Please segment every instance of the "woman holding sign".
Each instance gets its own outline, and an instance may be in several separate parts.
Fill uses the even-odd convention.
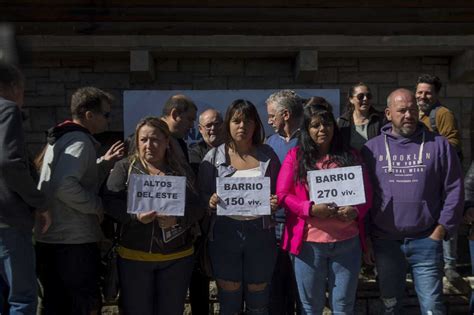
[[[175,198],[180,192],[173,191],[169,181],[163,176],[186,176],[185,168],[176,162],[169,146],[170,132],[166,123],[155,117],[146,117],[137,124],[135,135],[136,150],[130,157],[120,161],[116,164],[108,179],[104,198],[106,213],[113,217],[122,225],[121,230],[119,253],[120,304],[121,314],[152,315],[183,314],[185,299],[194,261],[193,256],[193,226],[203,214],[202,207],[194,208],[200,204],[194,185],[188,180],[186,184],[185,208],[184,217],[158,215],[154,208],[144,212],[133,213],[134,209],[127,209],[128,190],[132,190],[133,196],[153,198]],[[154,186],[147,193],[134,187],[130,181],[132,174],[153,175],[154,180],[145,181],[144,186]],[[168,190],[162,193],[158,189],[164,182]]]
[[[236,100],[231,104],[226,113],[224,124],[226,141],[220,146],[209,151],[201,164],[198,178],[202,197],[206,205],[214,212],[218,207],[213,226],[210,233],[209,250],[214,276],[217,281],[221,314],[239,314],[245,296],[246,314],[268,314],[269,288],[277,253],[276,247],[275,232],[271,224],[270,215],[277,208],[277,198],[274,194],[280,163],[278,158],[270,147],[263,144],[264,136],[264,129],[255,106],[247,100]],[[257,204],[266,204],[266,212],[259,212]],[[219,187],[220,195],[216,195],[216,182]],[[234,179],[240,183],[232,183]],[[266,194],[261,193],[266,190]]]
[[[338,207],[333,203],[316,203],[310,200],[307,173],[309,171],[361,165],[359,157],[355,152],[345,149],[332,112],[325,107],[316,105],[309,105],[304,108],[304,119],[297,147],[290,150],[283,163],[277,182],[277,193],[280,205],[286,209],[287,217],[282,246],[291,253],[301,304],[302,314],[322,314],[326,298],[325,291],[328,286],[330,307],[335,314],[353,314],[359,272],[361,264],[361,249],[364,238],[364,230],[363,219],[370,205],[371,192],[367,176],[364,174],[365,195],[367,202],[363,205]],[[344,186],[344,176],[326,178],[312,188],[324,191],[325,180],[342,180],[340,185]]]

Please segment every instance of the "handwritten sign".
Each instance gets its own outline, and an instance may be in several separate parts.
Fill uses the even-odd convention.
[[[362,171],[361,166],[352,166],[350,167],[346,167],[309,171],[307,175],[310,191],[310,199],[316,203],[329,203],[333,202],[338,206],[356,205],[365,203],[366,201]]]
[[[184,216],[186,188],[186,177],[180,176],[158,176],[131,174],[129,179],[128,194],[128,205],[127,212],[132,213],[146,212],[152,210],[162,215],[179,216]]]
[[[216,182],[217,194],[220,199],[217,208],[217,215],[237,215],[246,216],[267,215],[271,214],[270,201],[270,178],[266,177],[218,177]]]

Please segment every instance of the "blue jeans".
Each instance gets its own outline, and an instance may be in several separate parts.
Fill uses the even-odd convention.
[[[447,240],[443,240],[443,248],[444,268],[449,268],[456,269],[457,253],[457,242],[458,238],[457,231],[451,238]]]
[[[277,251],[274,229],[264,228],[262,218],[246,221],[235,220],[231,218],[219,216],[216,220],[213,231],[214,239],[208,243],[214,276],[218,281],[223,280],[241,284],[237,290],[226,290],[219,286],[220,315],[240,313],[243,297],[245,295],[246,314],[268,314],[269,296],[269,287],[276,261]],[[248,290],[248,285],[265,285],[264,290]]]
[[[32,315],[36,314],[37,300],[37,287],[35,269],[35,258],[34,249],[32,243],[32,233],[19,230],[10,226],[9,228],[0,228],[0,291],[1,293],[8,292],[8,300],[4,301],[4,295],[0,294],[0,313],[6,308],[5,304],[9,303],[9,315]]]
[[[446,313],[443,298],[442,282],[443,272],[443,262],[442,241],[436,241],[428,237],[419,239],[392,240],[372,239],[379,284],[384,310],[384,314],[402,314],[402,300],[405,290],[406,274],[409,267],[413,276],[415,288],[419,301],[422,315],[429,313],[435,315]]]
[[[361,250],[359,236],[347,240],[331,243],[325,243],[303,242],[301,250],[299,255],[292,255],[292,258],[301,306],[301,314],[322,314],[325,305],[326,297],[326,287],[328,287],[330,308],[334,314],[354,314],[355,301],[358,281],[358,277],[361,265]]]
[[[184,304],[194,264],[194,256],[190,256],[170,261],[158,262],[149,262],[129,260],[119,257],[118,261],[120,285],[120,300],[121,314],[126,315],[182,315],[184,310]]]

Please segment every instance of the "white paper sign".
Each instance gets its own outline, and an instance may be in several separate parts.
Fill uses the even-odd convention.
[[[350,167],[346,167],[309,171],[307,175],[310,191],[310,199],[316,203],[329,203],[333,202],[338,206],[356,205],[365,203],[366,201],[363,177],[361,166],[352,166]]]
[[[270,198],[270,177],[218,177],[216,183],[216,192],[220,199],[217,208],[217,215],[237,215],[246,216],[267,215],[271,215]]]
[[[186,184],[186,177],[180,176],[157,176],[134,174],[130,174],[128,189],[128,205],[127,212],[132,213],[146,212],[152,210],[162,215],[179,216],[184,216],[185,206]]]

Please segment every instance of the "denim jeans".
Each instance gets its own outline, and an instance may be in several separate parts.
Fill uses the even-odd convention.
[[[208,243],[214,277],[218,280],[237,282],[241,284],[238,290],[225,290],[220,287],[218,291],[221,315],[234,314],[240,312],[243,298],[245,295],[246,314],[268,314],[269,296],[269,288],[276,260],[277,252],[274,228],[264,228],[262,218],[245,221],[235,220],[229,217],[219,216],[216,220],[213,231],[214,239]],[[266,284],[265,289],[257,291],[248,290],[249,284]]]
[[[301,250],[299,255],[292,255],[292,258],[301,306],[301,314],[306,314],[311,315],[318,314],[322,314],[325,305],[326,297],[326,288],[328,288],[330,308],[333,314],[354,314],[355,301],[358,281],[358,277],[361,265],[361,250],[359,236],[347,240],[331,243],[325,243],[303,242]]]
[[[404,295],[407,269],[410,268],[413,276],[415,288],[419,301],[422,314],[430,314],[434,315],[443,314],[446,312],[443,299],[442,281],[443,273],[443,264],[442,241],[436,241],[428,237],[419,239],[392,240],[372,239],[381,296],[384,308],[384,314],[402,314],[402,299]]]
[[[447,240],[443,240],[443,252],[444,264],[444,268],[450,268],[455,269],[456,267],[457,255],[457,242],[458,238],[457,231],[451,238]]]
[[[12,227],[0,228],[0,294],[0,314],[6,307],[8,303],[10,312],[5,314],[16,315],[32,315],[36,314],[37,300],[37,287],[35,269],[35,260],[34,249],[32,243],[32,233],[23,231]],[[5,301],[3,293],[8,292],[7,301]]]
[[[118,261],[120,285],[120,300],[121,314],[126,315],[182,315],[184,310],[184,304],[194,264],[194,256],[190,256],[170,261],[158,262],[149,262],[129,260],[119,257]]]

